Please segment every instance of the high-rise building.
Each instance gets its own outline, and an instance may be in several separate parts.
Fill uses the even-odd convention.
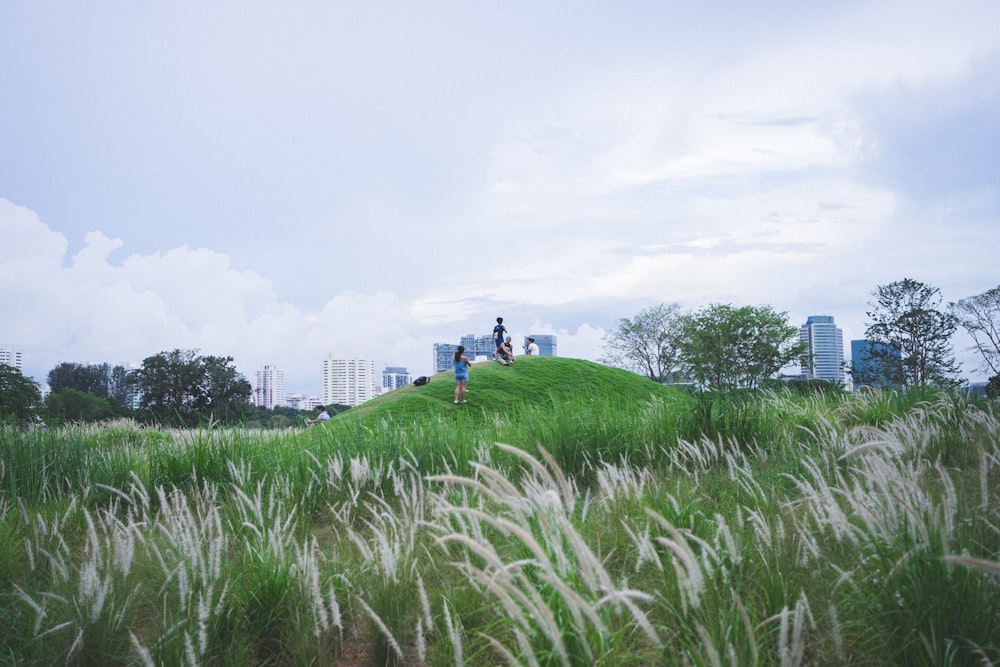
[[[475,334],[467,334],[461,337],[461,343],[465,348],[466,354],[472,361],[479,357],[483,357],[492,358],[495,348],[493,341],[492,334],[476,336]]]
[[[0,364],[4,364],[15,368],[22,371],[22,352],[11,350],[9,346],[5,344],[6,345],[0,345]]]
[[[436,373],[446,371],[454,368],[454,356],[458,346],[454,344],[440,343],[433,344],[433,367]]]
[[[836,326],[833,316],[821,315],[807,317],[807,322],[801,326],[799,332],[800,340],[807,345],[807,351],[801,367],[801,374],[803,378],[827,380],[841,385],[845,384],[846,378],[844,366],[843,339],[842,330]]]
[[[338,405],[357,406],[372,398],[374,394],[374,361],[359,358],[345,359],[331,353],[323,363],[322,371],[321,394],[324,405]]]
[[[253,394],[254,401],[259,406],[271,409],[277,406],[286,406],[283,371],[273,366],[266,365],[256,372],[256,384]]]
[[[526,348],[528,336],[534,339],[539,348],[539,356],[548,356],[553,357],[558,356],[557,351],[557,336],[550,334],[530,334],[524,338],[522,345]]]
[[[411,382],[411,377],[408,371],[405,367],[387,367],[383,369],[382,386],[388,390],[393,390],[405,386]]]

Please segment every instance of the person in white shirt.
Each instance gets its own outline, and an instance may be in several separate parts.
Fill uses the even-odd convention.
[[[315,419],[307,419],[306,422],[307,424],[312,425],[324,422],[330,419],[330,416],[323,405],[319,405],[315,408],[317,411],[317,415]]]
[[[526,339],[528,343],[525,347],[526,354],[529,356],[539,356],[539,348],[535,341],[534,337],[530,337]]]

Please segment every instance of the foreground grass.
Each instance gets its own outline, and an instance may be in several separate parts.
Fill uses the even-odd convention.
[[[126,424],[0,435],[0,661],[15,664],[678,664],[900,664],[988,664],[1000,662],[1000,423],[996,406],[945,394],[899,396],[891,393],[799,397],[770,393],[720,399],[684,394],[613,369],[574,360],[541,358],[473,367],[469,405],[454,406],[446,374],[423,387],[407,387],[311,429],[277,434],[238,430],[167,433]]]

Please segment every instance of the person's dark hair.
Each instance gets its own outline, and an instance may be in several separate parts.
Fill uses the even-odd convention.
[[[498,324],[502,324],[503,320],[503,317],[497,317],[497,322]]]
[[[460,361],[463,354],[465,350],[464,346],[459,345],[455,353],[454,357],[454,361],[456,362]]]
[[[323,411],[325,410],[325,406],[323,405],[317,405],[315,408],[316,410]]]

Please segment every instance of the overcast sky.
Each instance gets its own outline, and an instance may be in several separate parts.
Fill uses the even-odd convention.
[[[175,347],[229,356],[250,380],[264,363],[284,369],[287,390],[319,395],[321,361],[330,353],[408,368],[415,376],[432,372],[432,344],[489,332],[500,314],[517,341],[529,333],[555,333],[560,356],[599,359],[602,338],[620,318],[664,301],[691,311],[714,303],[772,306],[797,326],[812,314],[834,315],[848,341],[862,337],[876,286],[910,277],[938,288],[947,303],[1000,285],[1000,4],[996,0],[785,2],[569,2],[101,1],[5,0],[0,15],[0,342],[24,353],[24,373],[41,381],[59,361],[129,363]],[[966,378],[984,379],[966,333],[953,340]]]

